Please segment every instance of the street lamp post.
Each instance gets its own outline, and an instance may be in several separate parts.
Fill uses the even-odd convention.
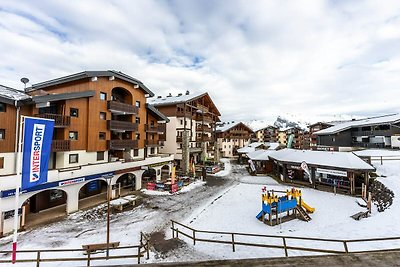
[[[111,187],[111,180],[113,176],[114,175],[104,175],[103,178],[105,178],[107,181],[107,225],[106,244],[106,258],[108,261],[109,257],[110,237],[110,207]]]

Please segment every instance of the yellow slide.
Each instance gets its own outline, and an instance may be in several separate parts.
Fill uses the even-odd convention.
[[[315,208],[311,207],[303,201],[302,200],[301,206],[306,209],[307,212],[312,213],[315,211]]]

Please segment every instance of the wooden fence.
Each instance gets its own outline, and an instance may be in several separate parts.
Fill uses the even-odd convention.
[[[355,239],[351,240],[316,238],[288,236],[281,236],[257,234],[243,233],[232,232],[212,231],[197,230],[175,221],[171,220],[172,225],[171,229],[173,238],[177,238],[181,235],[193,240],[193,245],[196,245],[196,242],[205,242],[225,244],[230,244],[234,253],[236,250],[236,246],[246,246],[279,249],[284,250],[285,256],[289,257],[288,251],[292,250],[322,253],[340,254],[355,253],[372,252],[395,251],[400,251],[400,242],[398,242],[397,247],[389,249],[353,250],[348,249],[350,244],[369,242],[375,242],[395,240],[400,241],[400,237],[373,238],[367,239]],[[281,245],[271,244],[264,244],[252,242],[244,242],[238,241],[238,237],[245,237],[265,238],[269,240],[281,240]],[[319,248],[314,248],[303,246],[291,246],[286,243],[291,240],[301,240],[309,243],[316,242],[323,242],[318,245]],[[227,240],[221,240],[200,238],[199,234],[210,234],[222,236],[226,236]],[[325,249],[320,247],[325,247],[329,244],[338,244],[342,249]]]
[[[98,256],[94,255],[98,253],[91,252],[84,249],[50,249],[28,250],[17,250],[17,258],[16,263],[36,263],[36,267],[39,267],[41,262],[45,263],[54,262],[86,262],[87,266],[90,267],[92,261],[104,260],[108,260],[107,263],[112,263],[109,261],[120,259],[137,259],[137,261],[131,261],[132,264],[136,263],[141,264],[141,258],[145,257],[149,260],[149,240],[148,236],[141,232],[140,241],[140,245],[130,246],[124,246],[113,248],[109,248],[111,254],[114,252],[121,250],[127,250],[129,251],[120,255],[110,255],[108,258],[102,255]],[[12,250],[8,251],[0,251],[0,264],[5,263],[12,263],[11,256]],[[82,256],[74,256],[70,254],[82,251]],[[10,259],[3,259],[6,255],[10,255]],[[62,253],[62,258],[58,253]],[[54,256],[55,252],[58,255]],[[53,257],[50,255],[53,254]]]

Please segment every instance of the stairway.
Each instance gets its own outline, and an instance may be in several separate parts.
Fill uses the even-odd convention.
[[[311,218],[307,213],[302,207],[296,206],[295,208],[300,216],[303,220],[309,222],[307,221],[311,221]]]

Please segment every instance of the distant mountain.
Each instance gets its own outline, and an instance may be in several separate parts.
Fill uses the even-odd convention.
[[[278,116],[276,120],[273,125],[278,128],[280,129],[284,129],[294,127],[298,127],[302,129],[307,129],[307,125],[309,125],[310,124],[299,120],[293,116],[290,119],[282,116]]]

